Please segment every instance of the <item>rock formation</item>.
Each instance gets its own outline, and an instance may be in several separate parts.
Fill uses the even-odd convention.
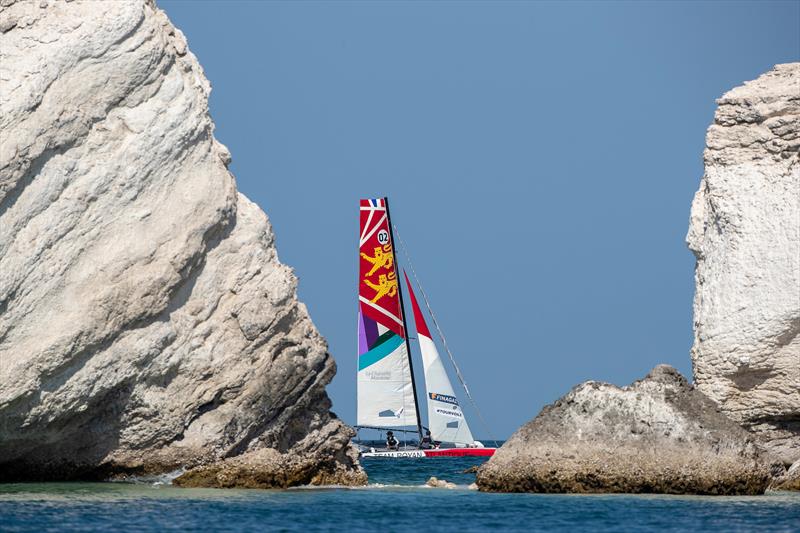
[[[204,465],[227,464],[235,457],[258,470],[257,477],[277,486],[311,482],[363,484],[365,477],[349,444],[350,430],[331,414],[325,387],[335,373],[335,364],[295,292],[296,280],[290,269],[278,262],[271,228],[264,212],[236,191],[227,149],[215,140],[206,104],[210,86],[181,33],[151,1],[83,2],[2,0],[0,10],[0,481],[19,479],[64,479],[161,472]],[[241,484],[229,478],[225,486]]]
[[[800,461],[797,461],[783,473],[775,478],[768,489],[773,490],[800,491]]]
[[[571,493],[602,492],[705,494],[759,494],[764,492],[770,480],[770,466],[764,461],[752,435],[719,412],[716,404],[692,387],[674,368],[661,364],[644,379],[622,389],[609,384],[590,381],[577,386],[517,431],[478,472],[477,483],[482,491]]]
[[[788,465],[800,458],[800,157],[800,63],[780,65],[755,80],[731,90],[719,99],[714,124],[708,129],[705,155],[705,172],[693,202],[687,242],[697,258],[694,309],[694,342],[692,353],[695,383],[699,389],[720,405],[725,413],[760,436],[771,452]]]
[[[456,483],[449,482],[443,479],[439,479],[434,476],[428,479],[425,484],[427,487],[438,488],[453,489],[457,488]]]

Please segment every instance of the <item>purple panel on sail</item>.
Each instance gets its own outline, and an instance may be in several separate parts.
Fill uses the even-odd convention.
[[[369,345],[367,341],[366,334],[366,330],[364,322],[365,316],[359,311],[358,316],[358,351],[359,355],[366,353],[369,349]]]
[[[364,321],[366,333],[367,346],[373,346],[376,342],[379,336],[378,331],[378,324],[374,321],[368,317],[365,317]]]
[[[359,355],[367,352],[376,341],[378,337],[378,332],[377,323],[373,320],[367,317],[359,311]]]

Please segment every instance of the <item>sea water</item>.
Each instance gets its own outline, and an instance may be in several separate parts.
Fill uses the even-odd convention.
[[[475,475],[463,471],[483,460],[476,458],[400,459],[373,458],[364,460],[371,484],[362,488],[302,488],[281,490],[179,489],[161,480],[143,480],[133,483],[68,483],[0,484],[0,531],[40,532],[53,531],[261,531],[424,531],[591,531],[595,532],[640,531],[800,531],[800,493],[773,493],[756,497],[695,497],[652,495],[578,495],[488,494],[469,489]],[[423,484],[432,475],[458,484],[456,489],[429,488]]]

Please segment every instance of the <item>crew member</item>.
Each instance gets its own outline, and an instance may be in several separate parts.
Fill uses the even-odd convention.
[[[398,442],[396,438],[394,436],[392,431],[388,431],[387,434],[386,444],[388,449],[391,450],[397,450],[398,448]]]
[[[420,448],[425,449],[429,449],[434,447],[434,443],[429,429],[427,429],[424,436],[422,438],[420,444]]]

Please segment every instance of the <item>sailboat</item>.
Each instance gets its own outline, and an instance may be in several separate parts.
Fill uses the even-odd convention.
[[[429,428],[429,442],[424,442],[417,387],[414,376],[409,331],[398,272],[394,243],[394,231],[389,212],[388,198],[360,199],[359,280],[357,405],[357,429],[399,430],[417,432],[420,442],[415,446],[382,449],[362,446],[360,452],[363,457],[431,457],[454,456],[491,456],[496,448],[486,447],[474,439],[459,401],[455,393],[421,310],[408,276],[404,276],[412,308],[424,371]]]

